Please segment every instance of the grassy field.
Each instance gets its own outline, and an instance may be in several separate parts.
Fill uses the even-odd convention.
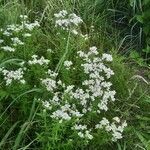
[[[102,0],[0,0],[0,150],[84,150],[150,150],[150,86],[149,43],[149,22],[141,19],[140,14],[148,14],[149,1],[144,0],[144,2],[133,0],[128,1]]]

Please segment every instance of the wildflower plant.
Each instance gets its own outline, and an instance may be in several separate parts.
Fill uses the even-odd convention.
[[[112,136],[111,140],[116,141],[122,138],[122,133],[124,129],[127,125],[126,121],[120,121],[119,117],[115,117],[111,120],[114,122],[110,123],[104,116],[102,117],[103,112],[107,112],[109,109],[109,104],[115,102],[115,96],[116,92],[111,88],[112,84],[109,80],[114,73],[106,64],[114,60],[110,54],[104,54],[100,57],[96,47],[94,46],[89,49],[87,53],[83,51],[77,51],[78,59],[82,59],[81,67],[83,72],[86,76],[85,80],[81,81],[81,86],[72,85],[68,85],[59,79],[58,78],[58,73],[49,70],[49,77],[45,79],[42,79],[42,83],[46,88],[47,91],[51,93],[51,98],[45,100],[41,100],[43,105],[44,109],[47,110],[51,118],[56,120],[60,123],[67,121],[72,121],[72,126],[70,130],[75,131],[80,138],[87,141],[93,139],[93,133],[97,130],[104,130]],[[85,124],[85,118],[91,114],[95,114],[99,118],[99,122],[94,125],[96,126],[90,125],[90,120]],[[70,66],[74,64],[70,61],[66,60],[63,65],[67,67],[65,68],[70,71]]]
[[[16,24],[7,25],[6,28],[2,28],[0,31],[0,47],[1,51],[10,52],[15,52],[19,47],[24,45],[24,43],[25,39],[31,37],[32,32],[35,28],[40,26],[38,21],[36,21],[32,23],[28,21],[28,17],[25,15],[20,15],[20,23]],[[1,39],[2,38],[4,39]]]
[[[78,35],[79,34],[77,30],[78,30],[78,27],[83,21],[81,18],[74,13],[70,13],[70,14],[65,10],[63,10],[58,13],[54,14],[55,19],[56,19],[55,23],[55,27],[59,27],[64,30],[67,31],[71,31],[74,35]]]

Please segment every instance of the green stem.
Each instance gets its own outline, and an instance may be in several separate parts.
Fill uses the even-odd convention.
[[[59,72],[62,65],[69,50],[69,46],[70,36],[70,32],[69,30],[67,42],[64,55],[62,57],[56,67],[55,72],[59,73],[57,72]]]

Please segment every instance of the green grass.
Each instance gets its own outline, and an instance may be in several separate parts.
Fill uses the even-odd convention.
[[[32,37],[25,41],[25,45],[23,47],[19,47],[15,53],[3,52],[0,47],[0,67],[5,67],[9,69],[15,69],[19,67],[22,60],[30,60],[32,55],[37,54],[50,60],[49,66],[36,66],[28,67],[24,76],[28,84],[22,85],[14,82],[11,86],[5,86],[5,82],[2,75],[0,73],[0,149],[5,150],[24,150],[28,149],[43,150],[114,150],[150,150],[150,124],[149,111],[150,107],[149,66],[145,62],[139,65],[137,59],[123,55],[134,50],[136,47],[135,41],[130,40],[130,44],[125,38],[125,35],[127,28],[114,26],[112,16],[110,15],[112,10],[120,9],[127,4],[127,1],[121,2],[115,2],[110,0],[106,1],[90,0],[64,0],[6,0],[0,0],[0,28],[6,28],[6,25],[19,23],[19,16],[22,14],[28,14],[30,22],[32,22],[36,19],[40,21],[40,27],[32,31]],[[86,78],[79,66],[82,61],[76,58],[77,51],[82,50],[87,51],[92,46],[97,46],[100,54],[105,53],[110,53],[113,57],[113,62],[109,65],[114,71],[115,75],[111,78],[112,86],[116,91],[116,101],[110,104],[110,110],[103,114],[110,118],[117,116],[127,121],[128,125],[123,133],[123,138],[116,142],[112,142],[107,134],[103,132],[94,133],[94,138],[88,143],[77,136],[75,132],[70,131],[70,128],[74,121],[65,122],[61,124],[57,121],[50,118],[50,114],[44,110],[37,98],[47,99],[51,96],[40,83],[40,79],[46,77],[45,72],[49,67],[59,73],[59,77],[68,85],[72,85],[81,86],[81,82]],[[80,37],[76,37],[54,27],[54,14],[64,9],[70,12],[74,12],[83,19],[83,23],[79,28],[79,32],[90,35],[89,39],[85,41]],[[63,65],[64,60],[70,60],[74,62],[75,71],[68,72]],[[84,121],[86,122],[90,121],[94,123],[98,117],[91,113]],[[52,49],[53,53],[47,52],[47,49]],[[92,24],[95,27],[93,32],[91,28]],[[4,39],[9,44],[10,44],[10,40]],[[0,39],[4,38],[2,34],[0,34]],[[134,34],[138,34],[136,30]],[[141,56],[140,59],[144,60]],[[128,7],[124,9],[130,9]]]

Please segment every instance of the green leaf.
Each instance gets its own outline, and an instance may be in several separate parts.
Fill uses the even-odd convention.
[[[143,23],[144,23],[143,16],[141,15],[136,15],[136,18],[138,22]]]
[[[133,51],[130,53],[130,57],[134,59],[140,58],[139,53],[135,52],[137,51]]]
[[[0,67],[4,67],[6,65],[4,64],[9,64],[18,62],[22,62],[25,61],[21,59],[17,59],[13,58],[14,59],[10,59],[5,61],[0,64]]]
[[[146,53],[150,53],[150,47],[148,45],[146,48],[142,50],[142,51]]]
[[[150,144],[149,146],[150,142],[150,141],[147,141],[143,136],[141,133],[136,131],[136,133],[138,137],[142,143],[144,147],[148,150],[149,147],[150,149]]]
[[[8,94],[6,91],[2,90],[0,90],[0,100],[1,100],[9,95]]]
[[[0,149],[2,146],[3,145],[6,143],[7,143],[7,139],[17,125],[18,123],[17,121],[8,131],[1,141],[0,144]]]

